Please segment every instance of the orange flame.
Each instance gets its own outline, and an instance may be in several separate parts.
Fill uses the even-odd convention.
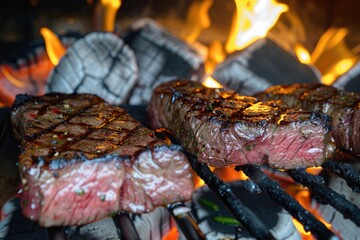
[[[316,46],[311,56],[305,48],[300,45],[295,46],[295,51],[297,56],[302,63],[311,64],[315,65],[322,75],[321,79],[323,83],[329,85],[333,83],[338,77],[346,72],[356,63],[359,58],[356,54],[354,50],[349,49],[346,45],[345,40],[346,35],[348,34],[348,30],[344,28],[330,28],[321,36],[319,41]]]
[[[287,190],[287,192],[291,195],[307,210],[323,223],[327,228],[331,230],[332,226],[332,225],[328,223],[324,220],[323,219],[317,211],[316,208],[311,207],[311,198],[309,190],[307,188],[303,188],[298,186],[292,185]],[[303,240],[310,240],[314,239],[310,232],[305,231],[305,230],[300,222],[299,223],[296,219],[292,219],[295,226],[301,235]],[[311,169],[307,169],[308,172],[313,172],[317,174],[319,173],[318,171],[322,168],[313,168]]]
[[[96,30],[100,31],[104,31],[113,32],[115,28],[115,21],[117,12],[121,5],[122,1],[120,0],[101,0],[97,6],[95,12],[95,19]]]
[[[17,87],[21,88],[26,86],[27,85],[23,82],[14,77],[6,67],[2,66],[1,67],[0,69],[1,71],[4,75],[7,80],[12,84]]]
[[[295,45],[295,52],[300,62],[306,64],[310,64],[311,62],[311,57],[309,53],[305,47],[300,44],[296,44],[298,45]]]
[[[200,0],[196,1],[193,1],[190,7],[187,15],[186,22],[183,28],[187,30],[187,34],[181,34],[185,36],[185,40],[189,43],[193,43],[199,36],[203,30],[210,27],[211,23],[208,13],[209,9],[212,5],[213,4],[213,0]]]
[[[40,29],[40,32],[45,42],[46,51],[51,62],[55,67],[59,62],[61,58],[65,53],[66,49],[59,38],[49,29],[44,27]]]
[[[236,7],[236,11],[233,18],[232,27],[225,47],[227,52],[230,53],[236,50],[241,50],[255,41],[266,36],[269,30],[274,26],[278,19],[280,15],[288,10],[288,6],[284,4],[280,4],[275,1],[277,0],[235,0]]]
[[[206,87],[211,88],[222,88],[222,85],[213,78],[211,76],[207,76],[203,82],[202,84]]]
[[[205,64],[205,72],[208,74],[204,79],[202,84],[207,87],[210,88],[222,88],[222,85],[209,75],[210,74],[214,71],[215,67],[225,59],[226,55],[223,48],[222,43],[219,41],[215,40],[210,43],[210,44],[208,48],[208,55],[207,60]]]

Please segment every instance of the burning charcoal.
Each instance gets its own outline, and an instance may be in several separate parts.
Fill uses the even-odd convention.
[[[134,224],[136,230],[139,235],[140,239],[161,239],[161,236],[163,236],[169,231],[171,226],[170,215],[166,208],[158,208],[151,212],[139,215],[133,215],[132,220]],[[103,220],[92,223],[79,227],[71,227],[68,233],[70,240],[91,239],[123,239],[120,237],[122,234],[120,229],[118,229],[112,218],[108,218]],[[115,218],[119,216],[114,216]]]
[[[20,202],[20,198],[14,198],[5,204],[2,210],[4,217],[0,223],[0,239],[49,239],[48,236],[47,229],[40,227],[37,222],[32,221],[23,217],[21,213]],[[134,215],[132,218],[136,229],[141,239],[159,239],[167,233],[172,226],[169,212],[164,208],[158,208],[151,212],[139,215]],[[112,218],[108,218],[95,222],[82,226],[76,227],[69,227],[63,229],[69,240],[98,239],[121,239],[116,226]]]
[[[198,223],[201,230],[205,235],[207,239],[250,239],[251,235],[240,225],[236,221],[231,213],[221,202],[216,196],[214,192],[210,190],[207,186],[205,186],[196,190],[193,196],[193,201],[191,204],[192,213]],[[240,181],[237,181],[230,184],[236,195],[240,197],[246,206],[250,208],[263,222],[269,229],[275,239],[302,239],[291,221],[291,216],[283,209],[272,201],[267,194],[263,193],[257,194],[250,194],[245,188],[244,184]],[[180,239],[184,239],[183,235]]]
[[[347,72],[343,75],[338,78],[333,85],[335,87],[346,90],[346,91],[355,92],[360,92],[360,61],[355,65]]]
[[[341,213],[337,211],[330,205],[324,205],[320,204],[315,200],[313,200],[312,207],[318,210],[320,214],[324,219],[326,221],[332,225],[332,229],[339,234],[340,239],[356,239],[355,235],[356,236],[360,236],[360,227],[355,224],[354,222],[349,219],[346,219]],[[329,187],[340,194],[341,194],[347,199],[360,208],[360,194],[356,193],[351,190],[343,179],[337,178],[329,178],[328,185]],[[360,164],[353,164],[354,168],[360,169]]]
[[[0,68],[0,105],[11,106],[17,94],[26,93],[34,95],[40,95],[44,93],[46,83],[49,74],[53,66],[46,52],[45,45],[43,42],[35,41],[28,45],[31,45],[25,50],[21,51],[20,55],[13,56],[5,61],[1,61]],[[65,35],[61,37],[61,42],[66,46],[68,46],[75,42],[78,36]]]
[[[296,57],[287,52],[270,39],[266,38],[267,39],[260,39],[244,50],[236,52],[229,57],[215,69],[212,77],[221,83],[225,87],[234,90],[243,95],[250,95],[264,90],[269,87],[274,85],[296,83],[302,83],[319,82],[319,78],[315,73],[312,68],[299,62]]]
[[[70,47],[58,65],[54,69],[50,75],[47,87],[47,92],[80,93],[90,93],[95,94],[105,99],[112,104],[119,104],[126,101],[130,91],[137,81],[137,65],[134,53],[126,46],[122,40],[112,33],[95,32],[97,33],[92,33],[77,41]]]
[[[147,20],[141,20],[133,24],[130,30],[124,34],[124,40],[135,53],[139,68],[139,80],[136,85],[129,101],[130,104],[143,104],[148,102],[151,96],[152,89],[161,83],[178,78],[184,78],[188,79],[199,80],[203,74],[203,64],[204,60],[198,52],[192,47],[163,29],[154,22],[146,19]]]

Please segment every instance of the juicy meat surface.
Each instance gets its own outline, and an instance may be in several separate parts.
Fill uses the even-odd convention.
[[[334,152],[334,144],[329,134],[330,128],[329,117],[319,112],[306,111],[284,108],[282,102],[275,102],[263,103],[252,97],[241,96],[233,92],[220,89],[210,89],[191,81],[176,81],[159,85],[153,93],[148,109],[152,128],[166,128],[171,131],[181,144],[191,152],[197,155],[199,161],[215,167],[249,164],[261,164],[268,163],[271,167],[289,169],[299,167],[318,166]]]
[[[331,116],[333,129],[332,130],[332,136],[334,137],[337,148],[343,151],[356,156],[360,156],[360,95],[356,93],[347,92],[339,90],[333,87],[320,84],[292,84],[290,85],[282,85],[271,87],[265,91],[257,95],[258,98],[263,101],[276,100],[281,100],[290,107],[300,108],[312,110],[319,110],[330,116]]]
[[[108,216],[119,211],[139,213],[152,211],[155,207],[191,199],[193,188],[188,160],[179,147],[174,145],[169,145],[154,136],[154,132],[144,127],[119,107],[112,106],[97,96],[86,94],[52,94],[39,97],[34,97],[26,95],[19,95],[14,103],[11,119],[15,134],[21,141],[22,152],[19,157],[19,169],[22,182],[22,208],[24,215],[34,220],[38,220],[41,226],[56,226],[82,225]]]

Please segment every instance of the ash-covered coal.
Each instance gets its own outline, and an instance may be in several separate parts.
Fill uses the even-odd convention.
[[[212,77],[225,87],[234,90],[243,95],[251,95],[264,90],[271,86],[283,84],[320,82],[319,76],[312,68],[307,65],[300,63],[296,57],[285,50],[275,42],[269,38],[264,38],[257,41],[243,50],[235,52],[228,57],[223,63],[219,64],[212,75]]]
[[[209,190],[208,186],[203,186],[195,191],[193,197],[193,201],[187,205],[192,209],[192,214],[198,223],[201,230],[203,232],[207,239],[253,239],[252,235],[241,226],[241,224],[237,223],[232,214],[222,203],[213,191]],[[230,185],[235,194],[243,201],[244,205],[254,212],[258,218],[262,220],[264,224],[270,231],[275,239],[302,239],[294,226],[290,215],[280,206],[275,203],[271,199],[266,193],[252,194],[246,189],[244,181],[236,181],[230,183]],[[184,235],[179,238],[184,240]]]
[[[323,219],[327,222],[331,224],[331,227],[335,233],[336,232],[341,239],[357,239],[360,234],[360,227],[354,223],[351,219],[346,218],[342,213],[338,211],[332,206],[328,204],[326,205],[321,204],[314,199],[312,202],[312,207],[317,209]],[[329,177],[327,183],[328,186],[335,191],[343,196],[349,201],[355,205],[360,209],[360,193],[355,192],[349,187],[344,179],[333,177]],[[360,163],[351,165],[356,169],[360,170]]]
[[[95,94],[103,98],[112,104],[120,104],[126,102],[132,89],[137,81],[138,69],[134,53],[118,36],[112,33],[99,32],[95,32],[89,34],[75,42],[67,51],[59,63],[53,70],[50,75],[46,88],[46,92],[77,93],[90,93]]]

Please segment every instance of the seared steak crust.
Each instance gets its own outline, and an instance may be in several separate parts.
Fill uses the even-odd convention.
[[[155,207],[179,201],[190,200],[193,188],[188,161],[179,147],[167,144],[154,136],[154,132],[144,127],[119,107],[112,106],[97,96],[86,94],[51,94],[39,97],[22,95],[18,96],[12,112],[11,119],[15,132],[21,141],[22,151],[19,157],[19,168],[23,186],[22,201],[23,213],[28,217],[39,221],[42,226],[66,225],[81,225],[100,219],[120,210],[138,213],[152,211]]]
[[[240,96],[234,92],[217,89],[208,89],[198,83],[190,81],[176,81],[159,85],[154,92],[148,110],[153,128],[168,128],[186,149],[198,156],[198,160],[216,167],[249,164],[262,164],[267,163],[272,167],[288,169],[299,167],[318,166],[334,152],[334,146],[329,134],[330,128],[330,120],[327,115],[314,111],[303,111],[292,108],[285,108],[281,102],[273,102],[263,103],[252,97]]]
[[[332,134],[335,140],[337,148],[341,150],[356,156],[360,156],[360,95],[357,93],[347,92],[339,90],[333,87],[320,84],[293,84],[289,85],[283,85],[271,87],[265,91],[257,95],[258,98],[263,101],[276,100],[281,100],[290,107],[300,108],[312,110],[319,110],[332,117]]]

